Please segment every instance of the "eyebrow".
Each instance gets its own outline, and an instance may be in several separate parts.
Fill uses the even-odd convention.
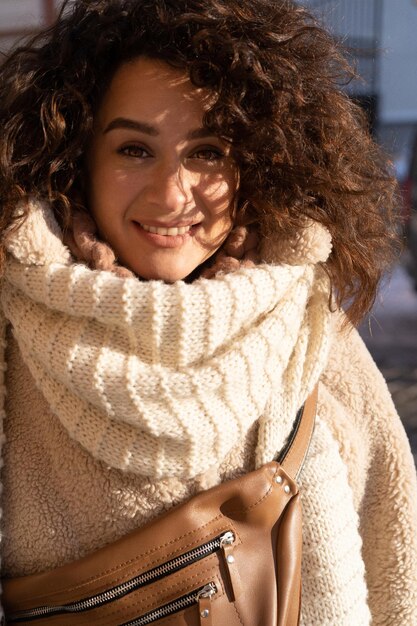
[[[149,135],[154,136],[158,135],[159,133],[156,128],[144,122],[133,120],[131,119],[118,117],[112,120],[106,127],[103,132],[103,135],[115,129],[126,129],[135,130]]]
[[[105,134],[116,129],[125,129],[138,131],[151,136],[157,136],[161,133],[155,127],[145,122],[119,117],[112,120],[104,129],[103,134]],[[202,127],[188,132],[186,138],[188,140],[212,137],[216,136],[209,129]]]

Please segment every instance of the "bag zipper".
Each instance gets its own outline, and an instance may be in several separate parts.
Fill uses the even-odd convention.
[[[211,599],[217,592],[216,585],[212,582],[203,587],[181,597],[175,600],[149,612],[131,621],[125,623],[121,626],[145,626],[185,609],[197,604],[199,605],[199,610],[200,624],[204,624],[207,626],[211,623]]]
[[[195,548],[110,589],[78,601],[56,606],[42,606],[17,612],[7,616],[8,623],[18,623],[24,621],[32,621],[61,614],[85,612],[115,601],[143,587],[178,571],[220,550],[225,554],[226,549],[235,542],[234,532],[228,531]],[[225,565],[229,570],[229,563],[225,557]],[[196,592],[182,597],[195,596]],[[136,625],[136,620],[131,623]],[[147,624],[152,622],[143,622]]]

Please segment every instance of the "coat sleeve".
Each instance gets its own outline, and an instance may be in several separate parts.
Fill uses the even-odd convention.
[[[407,437],[384,380],[356,330],[349,328],[342,331],[339,317],[335,322],[334,333],[328,365],[322,377],[319,407],[320,414],[327,422],[339,444],[340,453],[347,466],[356,508],[359,516],[363,558],[365,563],[369,605],[374,626],[417,626],[417,483],[414,462]]]

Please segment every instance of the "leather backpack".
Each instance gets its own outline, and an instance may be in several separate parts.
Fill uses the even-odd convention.
[[[301,530],[302,518],[300,497],[297,481],[306,456],[314,425],[317,397],[317,388],[298,412],[290,437],[277,459],[257,470],[198,494],[188,501],[119,540],[83,558],[47,572],[3,581],[3,604],[7,623],[37,626],[144,626],[150,624],[161,626],[295,626],[299,623],[301,600]]]

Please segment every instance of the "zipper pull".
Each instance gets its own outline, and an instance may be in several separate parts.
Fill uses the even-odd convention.
[[[220,538],[220,546],[223,553],[225,564],[234,601],[237,599],[242,591],[242,585],[241,580],[235,561],[235,557],[233,553],[234,549],[235,537],[234,532],[228,531]]]
[[[204,587],[198,592],[197,597],[199,616],[199,622],[200,626],[213,626],[212,611],[212,598],[217,592],[216,586],[212,582]]]

